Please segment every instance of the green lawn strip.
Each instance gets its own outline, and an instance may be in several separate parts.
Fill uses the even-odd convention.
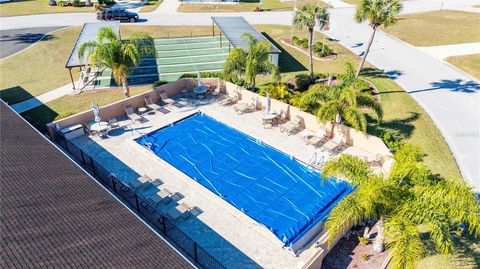
[[[233,5],[231,4],[183,4],[178,8],[177,12],[244,12],[251,12],[256,10],[259,6],[259,0],[249,0],[247,1],[242,1],[238,4]],[[294,1],[287,1],[283,2],[279,0],[263,0],[261,4],[261,9],[266,11],[275,10],[293,10]],[[317,4],[324,7],[328,7],[329,5],[323,1],[313,0],[297,0],[296,2],[297,8],[307,4]]]
[[[85,92],[78,95],[67,95],[25,112],[21,114],[25,119],[42,132],[46,132],[45,124],[63,118],[79,113],[86,110],[91,109],[92,102],[95,101],[100,106],[106,105],[125,98],[121,88],[114,89],[99,90],[92,92]],[[131,87],[130,90],[132,96],[152,89],[150,85],[149,86],[135,87]]]
[[[480,80],[480,54],[471,54],[473,55],[454,56],[448,57],[447,56],[446,61],[452,64],[461,69],[467,73]]]
[[[354,5],[358,5],[361,1],[362,0],[341,0],[344,2]]]
[[[73,27],[53,32],[50,36],[35,44],[19,54],[0,60],[0,98],[10,104],[14,104],[57,88],[71,82],[68,71],[64,66],[71,52],[76,39],[80,31],[80,27]],[[78,79],[78,69],[74,69],[74,79]]]
[[[480,17],[478,13],[459,11],[450,11],[436,11],[412,14],[400,15],[397,24],[388,27],[382,30],[389,34],[409,43],[416,46],[427,46],[444,45],[461,43],[476,42],[480,41]]]
[[[140,8],[140,12],[150,12],[155,10],[163,1],[161,0],[148,0],[150,1],[146,2],[144,6]]]
[[[67,6],[63,7],[55,6],[48,6],[48,0],[27,0],[25,1],[13,1],[1,3],[0,12],[0,16],[5,16],[28,15],[34,14],[53,13],[60,13],[83,12],[95,12],[94,7],[79,7]]]

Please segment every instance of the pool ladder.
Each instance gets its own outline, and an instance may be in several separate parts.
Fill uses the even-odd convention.
[[[319,156],[316,151],[312,156],[309,162],[308,163],[307,168],[310,168],[314,170],[319,170],[323,167],[325,162],[325,157],[323,156]]]

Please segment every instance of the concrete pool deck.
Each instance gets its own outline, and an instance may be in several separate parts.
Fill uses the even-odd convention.
[[[326,151],[322,152],[320,148],[306,145],[300,134],[289,136],[280,132],[280,128],[265,129],[262,124],[262,111],[258,111],[241,115],[237,115],[232,107],[224,107],[215,102],[206,101],[194,104],[188,101],[183,108],[170,108],[172,113],[164,114],[160,113],[144,115],[146,122],[127,125],[126,130],[115,131],[106,139],[91,139],[84,135],[72,141],[105,168],[116,175],[120,181],[127,182],[138,185],[137,177],[145,174],[154,179],[160,179],[164,182],[159,188],[165,188],[177,194],[178,199],[162,208],[165,212],[180,203],[184,203],[196,208],[197,214],[185,220],[181,220],[176,223],[180,229],[194,240],[210,254],[228,268],[301,268],[310,261],[321,250],[316,247],[315,241],[297,256],[282,247],[283,243],[279,240],[267,229],[216,195],[134,141],[138,137],[179,120],[200,110],[204,113],[234,128],[260,140],[296,158],[307,164],[315,153],[322,156],[327,160],[338,155],[331,155]],[[352,146],[347,148],[342,152],[362,157],[374,158],[373,154]]]

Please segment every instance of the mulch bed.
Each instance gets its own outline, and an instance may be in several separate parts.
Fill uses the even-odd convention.
[[[308,49],[305,49],[301,47],[296,46],[291,40],[282,38],[280,41],[284,44],[288,46],[298,50],[309,56],[309,52]],[[337,55],[335,54],[323,57],[317,57],[313,52],[312,56],[313,59],[321,61],[331,61],[336,59]]]

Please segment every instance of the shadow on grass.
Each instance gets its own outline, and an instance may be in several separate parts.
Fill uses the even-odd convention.
[[[0,99],[1,99],[6,102],[10,105],[35,97],[23,88],[23,87],[19,86],[15,86],[10,88],[4,89],[0,91]]]
[[[21,43],[30,44],[35,43],[41,39],[41,41],[45,41],[50,40],[56,38],[55,36],[50,34],[36,33],[18,33],[20,34],[6,35],[2,35],[0,38],[1,42],[12,42],[16,44],[23,44]]]
[[[460,269],[465,268],[480,268],[480,246],[478,240],[470,236],[467,235],[462,237],[458,236],[454,236],[454,250],[452,254],[448,256],[448,260],[456,266],[454,267]],[[438,255],[442,254],[436,249],[434,241],[431,239],[430,234],[427,232],[421,234],[421,238],[425,246],[425,251],[424,256],[426,257]]]
[[[360,75],[366,78],[384,78],[395,79],[403,75],[403,72],[399,70],[393,70],[387,71],[374,68],[363,68]]]
[[[47,106],[46,105],[42,105],[37,107],[30,110],[24,112],[20,114],[23,117],[31,124],[42,133],[43,133],[47,132],[46,125],[46,124],[51,122],[58,118],[60,118],[59,114],[51,109]],[[62,115],[62,117],[65,116],[69,116],[67,115]]]
[[[401,138],[406,139],[410,138],[415,128],[413,123],[420,118],[421,114],[414,112],[410,112],[410,116],[406,118],[402,119],[396,119],[387,121],[383,121],[380,125],[376,125],[376,119],[371,116],[367,114],[367,120],[369,124],[368,129],[368,133],[382,138],[382,134],[387,131],[393,135],[397,138]]]
[[[275,46],[282,51],[279,55],[279,63],[280,72],[284,73],[295,72],[303,71],[307,71],[308,69],[287,51],[282,48],[277,42],[266,33],[262,31],[262,35],[263,35]]]

